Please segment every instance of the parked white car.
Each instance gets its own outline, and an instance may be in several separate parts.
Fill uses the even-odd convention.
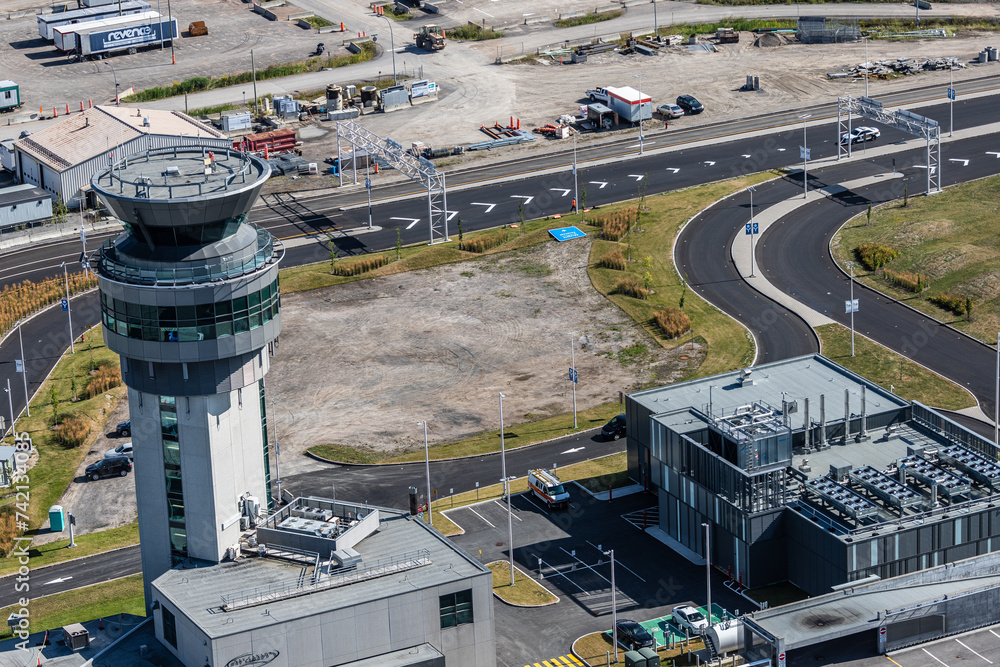
[[[125,456],[133,460],[133,450],[132,441],[128,441],[113,449],[109,450],[105,453],[104,458],[111,458]]]
[[[709,621],[704,614],[694,607],[690,606],[675,607],[672,611],[672,619],[675,625],[681,629],[687,629],[690,635],[699,635],[708,629],[709,625]]]

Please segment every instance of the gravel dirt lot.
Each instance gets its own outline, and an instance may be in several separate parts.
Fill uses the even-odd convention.
[[[310,445],[328,443],[362,446],[385,452],[422,445],[422,431],[415,422],[428,420],[432,444],[499,427],[497,393],[504,392],[505,425],[571,411],[571,388],[565,376],[570,363],[569,332],[577,331],[576,364],[581,378],[576,392],[579,409],[618,399],[618,391],[635,384],[641,371],[647,381],[653,365],[659,381],[670,382],[684,371],[674,361],[673,352],[660,349],[614,305],[593,290],[586,272],[589,238],[571,242],[549,243],[495,256],[282,297],[283,330],[268,381],[269,400],[276,400],[277,425],[282,447],[282,470],[308,460],[299,456]],[[622,365],[616,353],[642,340],[652,352],[647,363]]]

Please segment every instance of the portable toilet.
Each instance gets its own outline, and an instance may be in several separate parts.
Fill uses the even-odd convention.
[[[648,647],[643,647],[638,650],[640,654],[646,661],[646,667],[660,667],[660,657],[654,650]]]
[[[646,667],[647,661],[639,651],[627,651],[624,655],[624,661],[625,667]]]
[[[62,532],[65,528],[65,517],[63,508],[58,505],[52,505],[49,510],[50,529],[55,532]]]

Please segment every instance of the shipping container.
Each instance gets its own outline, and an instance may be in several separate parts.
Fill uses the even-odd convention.
[[[50,41],[54,39],[53,29],[59,26],[76,23],[99,20],[114,16],[135,14],[150,10],[150,4],[144,0],[131,0],[112,5],[99,7],[91,7],[65,12],[41,15],[37,16],[38,33],[42,37]]]
[[[20,107],[22,104],[19,91],[19,86],[14,82],[10,80],[4,80],[0,82],[0,112],[12,110]]]
[[[98,20],[75,23],[56,27],[53,31],[53,40],[56,48],[66,52],[77,50],[76,32],[88,32],[102,28],[107,28],[140,22],[152,23],[161,15],[157,12],[151,10],[135,14],[108,17]]]
[[[140,47],[157,43],[162,39],[167,43],[178,36],[178,23],[176,18],[168,21],[141,22],[129,23],[116,26],[96,28],[92,31],[76,31],[76,52],[84,57],[97,56],[125,50],[134,53]]]
[[[290,129],[283,129],[270,132],[246,135],[243,139],[234,143],[234,148],[252,152],[267,150],[271,152],[289,151],[295,148],[296,140],[295,130]]]

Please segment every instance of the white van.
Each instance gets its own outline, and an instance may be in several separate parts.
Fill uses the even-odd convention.
[[[557,477],[545,469],[530,470],[528,479],[530,492],[544,502],[551,509],[568,507],[570,496]]]

